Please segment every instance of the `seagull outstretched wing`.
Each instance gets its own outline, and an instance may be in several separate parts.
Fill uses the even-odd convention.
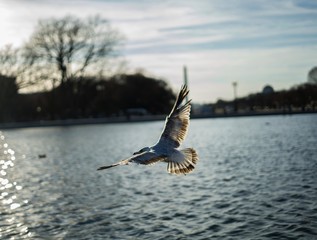
[[[117,166],[122,165],[127,165],[130,163],[134,163],[146,165],[151,165],[158,162],[163,161],[167,158],[163,155],[159,155],[153,152],[144,152],[139,154],[138,154],[131,156],[133,157],[128,158],[116,163],[98,168],[97,170],[101,170]]]
[[[160,161],[164,161],[166,158],[166,156],[164,155],[160,155],[154,152],[150,151],[151,152],[144,152],[140,154],[135,155],[130,158],[130,162],[133,162],[139,164],[147,165],[151,165]]]
[[[186,85],[183,85],[178,95],[175,103],[173,107],[171,112],[166,119],[165,127],[160,138],[159,143],[163,144],[167,144],[171,147],[175,148],[179,147],[182,142],[185,138],[188,130],[190,114],[191,106],[190,104],[191,100],[187,101],[182,107],[181,104],[188,94],[189,92]]]

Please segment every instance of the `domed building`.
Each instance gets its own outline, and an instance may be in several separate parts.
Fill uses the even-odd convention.
[[[266,94],[265,95],[274,93],[274,91],[273,87],[269,86],[271,85],[267,85],[263,88],[262,93],[262,94]]]

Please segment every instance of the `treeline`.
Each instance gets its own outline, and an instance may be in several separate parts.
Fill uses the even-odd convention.
[[[140,73],[135,74],[125,74],[117,75],[108,79],[98,79],[86,77],[79,79],[72,79],[50,91],[24,94],[19,94],[14,78],[0,76],[0,84],[7,84],[0,89],[7,89],[4,91],[0,91],[0,122],[7,122],[33,121],[46,120],[68,119],[85,118],[95,118],[126,115],[128,118],[130,114],[166,114],[170,109],[175,99],[174,93],[165,81],[145,76]]]
[[[301,111],[317,111],[317,84],[309,82],[295,86],[288,90],[285,90],[268,93],[261,93],[251,94],[246,97],[238,98],[234,101],[226,101],[220,100],[213,104],[212,104],[214,111],[217,109],[221,109],[224,113],[229,112],[243,112],[280,111],[284,112]]]
[[[93,118],[113,116],[118,116],[136,114],[158,114],[167,113],[173,103],[175,97],[169,86],[162,80],[145,76],[141,73],[131,74],[125,74],[122,62],[118,57],[124,36],[111,26],[107,20],[97,15],[85,18],[81,18],[69,15],[61,18],[50,18],[40,20],[26,43],[18,48],[8,45],[0,49],[0,122],[9,122],[87,118]]]

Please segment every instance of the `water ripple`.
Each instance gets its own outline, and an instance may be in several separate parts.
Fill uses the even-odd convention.
[[[217,119],[192,120],[186,146],[195,146],[201,158],[195,173],[185,176],[178,177],[167,175],[165,164],[158,164],[150,167],[142,166],[127,166],[103,172],[95,172],[96,167],[124,158],[147,143],[154,143],[161,130],[161,122],[68,127],[61,127],[9,130],[0,134],[0,238],[7,239],[156,239],[314,239],[317,234],[317,155],[316,151],[317,139],[317,115],[305,115],[288,117],[278,116],[254,118]],[[47,156],[39,159],[39,154]],[[138,133],[137,142],[134,136]]]

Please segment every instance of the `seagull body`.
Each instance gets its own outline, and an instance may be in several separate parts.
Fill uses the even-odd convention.
[[[190,104],[191,100],[187,101],[184,105],[180,106],[189,92],[186,85],[183,85],[178,95],[170,114],[166,117],[165,126],[160,138],[156,144],[150,147],[145,147],[135,153],[130,157],[114,164],[97,168],[100,170],[111,168],[117,166],[133,163],[149,165],[159,162],[167,162],[167,172],[174,174],[186,174],[193,171],[198,160],[198,156],[196,152],[193,148],[187,148],[180,150],[178,149],[185,138],[188,130],[191,106]]]

